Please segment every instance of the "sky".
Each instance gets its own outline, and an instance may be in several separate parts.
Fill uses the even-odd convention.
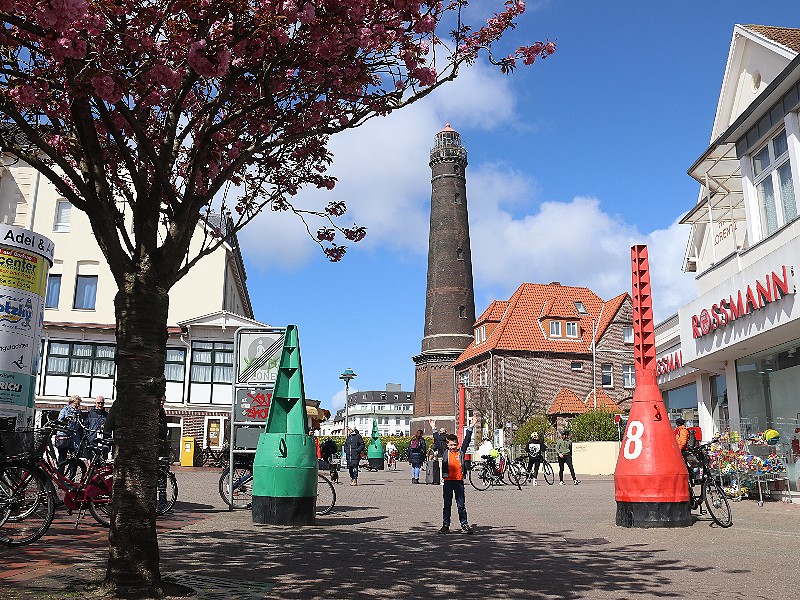
[[[699,186],[685,172],[707,148],[735,23],[798,27],[796,0],[702,2],[674,0],[664,3],[634,1],[530,0],[517,28],[493,49],[499,57],[524,44],[547,39],[557,41],[556,54],[504,76],[484,58],[418,104],[334,137],[330,144],[336,159],[330,172],[340,180],[333,191],[303,191],[296,200],[299,205],[344,199],[349,209],[341,224],[366,226],[369,234],[338,263],[329,263],[295,216],[270,211],[239,233],[256,319],[273,326],[298,325],[305,394],[332,411],[344,405],[345,387],[339,376],[348,367],[357,374],[349,390],[384,390],[387,383],[401,383],[403,391],[414,391],[414,355],[420,353],[423,330],[431,185],[428,155],[436,134],[448,123],[461,134],[468,153],[467,184],[476,309],[478,315],[495,299],[508,299],[522,282],[586,286],[606,300],[631,289],[630,246],[648,244],[656,323],[666,319],[697,294],[693,276],[680,270],[690,228],[677,222],[697,201]],[[486,0],[477,0],[472,7],[493,6]]]

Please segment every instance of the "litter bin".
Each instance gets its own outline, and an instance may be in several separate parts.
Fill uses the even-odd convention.
[[[194,466],[195,442],[195,438],[185,436],[181,438],[181,442],[180,465],[183,466],[190,467]]]

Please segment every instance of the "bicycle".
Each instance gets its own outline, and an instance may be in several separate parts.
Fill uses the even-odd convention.
[[[533,468],[528,470],[529,457],[526,454],[515,459],[514,463],[521,469],[520,473],[521,485],[526,485],[528,481],[533,480]],[[539,456],[540,464],[539,464],[543,477],[548,485],[553,485],[555,481],[554,476],[554,471],[551,465],[544,456]]]
[[[386,457],[387,465],[387,470],[397,470],[398,468],[397,464],[398,460],[398,452],[390,452],[392,453],[387,453]]]
[[[516,463],[509,461],[501,454],[501,459],[500,464],[496,466],[494,459],[488,455],[481,456],[482,461],[474,463],[469,471],[469,480],[472,487],[479,491],[483,491],[487,489],[491,486],[500,485],[506,485],[504,479],[507,475],[509,482],[521,490],[521,469]]]
[[[219,494],[225,504],[235,509],[248,509],[252,507],[252,492],[253,470],[252,463],[235,463],[233,475],[233,501],[230,500],[231,496],[228,492],[230,488],[230,472],[222,472],[219,481]],[[330,479],[321,473],[318,473],[318,486],[315,513],[321,516],[331,512],[336,502],[336,490]]]
[[[195,467],[205,466],[209,461],[213,467],[226,468],[229,460],[230,448],[226,442],[221,449],[215,450],[209,446],[195,453],[193,463]]]
[[[704,514],[702,507],[704,503],[714,522],[721,527],[726,528],[733,525],[732,514],[728,500],[720,484],[713,476],[708,455],[708,444],[684,450],[682,454],[689,474],[690,510],[700,509],[700,515]],[[701,486],[698,494],[694,489],[697,485]]]

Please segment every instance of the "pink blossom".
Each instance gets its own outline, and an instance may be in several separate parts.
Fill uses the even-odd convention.
[[[271,35],[277,40],[279,44],[283,45],[287,44],[289,40],[289,36],[284,30],[280,28],[275,28],[277,29],[272,30]]]
[[[417,33],[428,33],[434,31],[436,24],[436,20],[432,15],[428,14],[414,24],[414,31]]]
[[[436,69],[431,67],[421,67],[411,72],[412,76],[419,80],[419,81],[422,86],[428,86],[432,85],[436,82],[436,78],[437,74]]]
[[[143,81],[148,84],[162,86],[171,89],[177,88],[181,84],[182,78],[182,74],[162,64],[156,64],[147,72],[142,77]]]
[[[301,23],[306,24],[310,23],[314,18],[316,16],[316,12],[314,6],[310,1],[304,5],[302,9],[298,14],[298,19]]]
[[[227,72],[230,64],[231,54],[230,50],[226,48],[222,49],[215,55],[209,55],[207,52],[208,41],[204,39],[193,42],[189,49],[188,61],[192,68],[200,75],[207,78],[223,77]]]
[[[35,90],[30,86],[24,85],[10,90],[9,95],[20,107],[26,107],[32,105],[36,101]]]
[[[45,0],[39,4],[37,11],[37,24],[46,28],[51,28],[56,31],[64,31],[73,23],[84,16],[87,10],[87,4],[86,0]]]
[[[103,100],[108,102],[111,104],[115,104],[120,101],[122,97],[122,93],[111,76],[110,75],[92,77],[91,82],[97,96]]]

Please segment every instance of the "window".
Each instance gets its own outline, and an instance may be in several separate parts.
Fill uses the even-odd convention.
[[[217,342],[193,342],[192,347],[192,363],[190,373],[191,383],[233,383],[233,344]]]
[[[466,318],[466,307],[462,305],[462,306],[459,307],[459,317],[462,318]]]
[[[71,204],[65,200],[59,200],[56,204],[53,232],[70,232],[71,210]]]
[[[572,361],[571,364],[571,370],[576,371],[583,371],[583,363],[580,361]]]
[[[623,383],[623,387],[627,389],[635,388],[635,370],[634,365],[622,365]]]
[[[83,377],[113,378],[115,370],[114,361],[116,347],[112,345],[60,342],[53,341],[49,344],[46,368],[47,375],[65,375]]]
[[[457,255],[457,260],[464,260],[464,254],[462,249],[460,248],[458,248],[456,253]]]
[[[578,322],[566,322],[566,336],[570,338],[578,338]]]
[[[59,300],[61,283],[61,274],[52,274],[48,276],[45,304],[45,308],[57,308]]]
[[[613,387],[613,365],[611,364],[605,363],[601,365],[601,385],[604,387]]]
[[[464,387],[469,386],[470,379],[468,370],[467,370],[460,372],[458,375],[458,383],[463,385],[466,386]]]
[[[761,231],[762,237],[767,237],[785,224],[794,219],[797,215],[786,131],[784,130],[774,137],[760,150],[754,154],[752,159],[754,182],[761,221]]]
[[[461,204],[462,202],[460,193],[455,193],[454,198],[454,203],[457,204]],[[454,170],[454,172],[458,173],[458,167],[456,166]]]
[[[167,381],[174,382],[183,382],[185,377],[185,363],[186,351],[182,349],[167,348],[166,352],[165,371],[165,377]]]
[[[478,345],[486,340],[486,329],[485,325],[482,326],[475,329],[475,344]]]
[[[561,337],[561,321],[550,321],[550,337]]]
[[[623,340],[625,344],[632,344],[634,340],[634,334],[632,326],[623,326]]]
[[[85,310],[94,310],[95,308],[98,277],[95,275],[76,275],[76,281],[75,294],[73,308]]]
[[[579,314],[588,314],[588,312],[585,307],[585,306],[582,302],[578,301],[574,301],[574,304],[576,309]]]

